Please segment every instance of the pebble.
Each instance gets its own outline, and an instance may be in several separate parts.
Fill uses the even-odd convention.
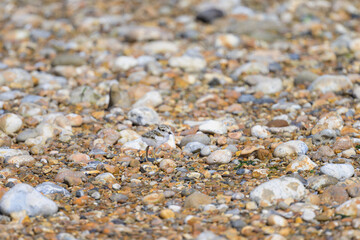
[[[196,16],[196,20],[206,23],[212,23],[215,19],[223,17],[224,15],[223,11],[219,9],[214,8],[210,8],[203,11],[199,12],[198,12]]]
[[[360,215],[360,210],[359,212],[360,206],[360,197],[356,197],[358,198],[353,198],[343,203],[335,209],[336,213],[336,214],[352,217],[359,217]]]
[[[322,173],[340,180],[344,180],[353,176],[354,174],[354,167],[350,164],[334,164],[330,163],[321,167],[320,170]]]
[[[265,126],[256,125],[251,128],[251,135],[258,138],[267,138],[271,136],[271,135],[267,129],[267,127]]]
[[[188,142],[184,148],[183,147],[183,152],[186,153],[196,153],[201,151],[205,146],[205,145],[199,142],[189,142],[189,144]]]
[[[200,206],[210,204],[212,200],[210,199],[212,198],[202,193],[198,192],[195,192],[190,195],[186,197],[184,204],[184,207],[187,208],[199,208]]]
[[[205,133],[216,134],[223,134],[227,133],[227,127],[222,123],[218,121],[212,120],[210,120],[200,125],[199,126],[199,130]]]
[[[55,214],[58,210],[56,203],[42,195],[42,194],[34,189],[34,188],[27,184],[17,184],[7,192],[3,195],[0,201],[0,211],[4,214],[10,215],[10,214],[24,210],[25,210],[27,215],[32,216],[49,216]]]
[[[297,85],[303,84],[307,86],[317,79],[320,76],[310,71],[306,70],[301,72],[296,76],[295,75],[294,83]]]
[[[273,215],[270,215],[267,219],[267,221],[268,225],[273,226],[285,227],[288,226],[288,222],[284,217],[277,215],[271,214]]]
[[[180,147],[186,146],[188,143],[193,142],[197,142],[201,143],[205,145],[209,145],[211,140],[206,134],[199,133],[197,134],[188,135],[182,138],[180,142]]]
[[[36,186],[35,189],[36,190],[40,192],[45,195],[58,194],[64,195],[66,197],[70,197],[71,195],[69,191],[62,187],[55,184],[56,183],[50,182],[45,182]]]
[[[265,94],[274,94],[282,90],[282,88],[283,88],[281,79],[277,78],[273,78],[260,75],[249,75],[244,78],[245,82],[253,86],[255,92],[262,92]]]
[[[318,145],[324,145],[330,143],[334,143],[336,139],[337,134],[335,130],[331,129],[325,129],[312,136],[312,140],[313,144]]]
[[[334,185],[338,183],[338,179],[334,177],[326,175],[323,175],[319,176],[314,176],[309,178],[307,184],[309,188],[316,190],[316,191],[321,190],[329,186]]]
[[[16,155],[18,156],[13,156],[6,159],[5,162],[7,164],[12,164],[17,166],[30,165],[34,163],[35,161],[35,160],[32,156],[28,155]]]
[[[175,213],[170,209],[165,209],[161,210],[161,211],[159,215],[162,219],[166,219],[175,218]]]
[[[324,75],[315,79],[315,81],[310,84],[309,89],[311,91],[319,91],[323,93],[328,92],[338,92],[342,91],[347,90],[353,87],[353,85],[351,81],[347,76],[339,75]]]
[[[294,160],[290,162],[291,163],[287,166],[286,171],[289,171],[296,172],[300,170],[301,171],[309,171],[317,167],[317,164],[311,160],[308,156],[304,155],[301,155]]]
[[[198,57],[194,57],[183,55],[185,56],[177,57],[171,57],[169,60],[169,65],[174,68],[180,68],[184,70],[186,72],[199,72],[205,68],[206,66],[206,61],[202,58]]]
[[[128,200],[128,196],[125,195],[120,193],[113,193],[110,197],[110,199],[114,202],[122,203],[126,203]]]
[[[109,173],[102,173],[95,177],[95,180],[101,182],[103,184],[111,183],[115,183],[116,181],[116,179],[113,174]]]
[[[22,120],[18,115],[12,113],[8,113],[0,116],[0,129],[4,132],[9,135],[13,134],[17,132],[21,129],[23,125],[23,121]]]
[[[155,204],[162,203],[165,199],[165,197],[163,193],[152,193],[148,195],[147,195],[143,198],[143,202],[146,204]]]
[[[255,201],[262,206],[263,204],[267,205],[271,205],[275,204],[278,199],[283,199],[292,198],[296,200],[302,199],[306,195],[306,190],[302,183],[298,179],[289,177],[282,177],[284,178],[274,179],[269,181],[261,184],[254,189],[250,194],[250,198]]]
[[[163,99],[161,95],[158,91],[151,91],[147,93],[135,103],[134,103],[132,107],[135,108],[146,106],[147,107],[156,107],[162,104],[163,103]]]
[[[206,162],[208,164],[225,164],[230,162],[231,161],[232,153],[228,150],[218,150],[212,153],[207,157]]]
[[[277,157],[283,158],[285,157],[289,157],[295,155],[305,155],[308,150],[308,146],[302,141],[298,140],[293,140],[281,144],[275,148],[274,152],[274,156]]]
[[[34,82],[32,80],[31,76],[26,70],[19,68],[11,68],[0,72],[0,74],[6,85],[10,87],[11,88],[23,89],[30,88],[34,86]]]
[[[116,58],[113,64],[112,70],[116,72],[126,71],[134,67],[138,64],[137,59],[133,58],[135,57],[123,56],[119,56],[121,57]]]
[[[160,122],[158,114],[152,109],[147,107],[137,107],[139,108],[135,108],[130,111],[129,110],[128,116],[129,120],[134,124],[142,126],[146,125],[150,125],[157,124]]]

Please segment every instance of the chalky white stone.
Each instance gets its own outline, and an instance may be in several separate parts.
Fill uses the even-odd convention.
[[[276,204],[277,200],[282,199],[292,198],[296,200],[302,199],[306,195],[306,190],[304,186],[298,179],[290,177],[281,177],[283,178],[274,179],[267,182],[261,184],[253,190],[250,194],[250,198],[258,203],[258,204],[263,203],[270,205]]]
[[[320,170],[323,174],[334,177],[340,180],[343,180],[352,177],[354,174],[354,167],[350,164],[334,164],[330,163],[321,167]]]
[[[3,115],[0,117],[0,129],[7,134],[12,134],[20,130],[23,124],[22,119],[17,115],[12,113],[8,113]]]
[[[308,147],[307,146],[303,141],[297,140],[293,140],[281,144],[275,148],[274,152],[274,156],[282,158],[289,156],[296,155],[304,155],[308,151]]]

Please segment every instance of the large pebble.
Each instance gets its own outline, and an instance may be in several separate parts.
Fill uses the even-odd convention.
[[[350,164],[334,164],[330,163],[321,167],[320,170],[323,174],[334,177],[340,180],[344,180],[353,176],[354,174],[354,167]]]
[[[11,134],[15,133],[20,130],[23,124],[23,122],[21,118],[17,115],[12,113],[8,113],[3,115],[0,117],[0,129],[7,134]]]
[[[188,135],[181,139],[180,146],[181,147],[185,146],[186,145],[191,142],[198,142],[203,144],[206,145],[210,144],[210,137],[209,137],[205,134],[200,133],[198,134]]]
[[[122,146],[123,149],[130,149],[141,150],[145,150],[147,146],[148,145],[144,142],[143,142],[141,138],[138,138],[138,139],[124,143]]]
[[[185,202],[184,204],[185,208],[198,208],[203,205],[206,205],[211,203],[211,197],[202,193],[198,192],[195,192],[190,195],[186,197]]]
[[[146,106],[147,107],[156,107],[162,104],[163,102],[163,100],[161,94],[157,91],[151,91],[147,93],[134,104],[133,105],[132,107],[134,108]]]
[[[351,81],[347,76],[339,75],[324,75],[319,77],[309,86],[309,90],[312,91],[319,91],[324,93],[327,92],[337,92],[346,90],[351,89],[353,85]]]
[[[5,163],[8,164],[13,164],[17,166],[28,165],[34,162],[35,162],[35,160],[32,156],[28,155],[19,155],[17,156],[13,156],[6,159]]]
[[[303,141],[297,140],[293,140],[281,144],[275,148],[274,152],[274,156],[282,158],[295,155],[304,155],[308,151],[308,147]]]
[[[298,179],[290,177],[281,177],[283,178],[274,179],[264,183],[255,188],[250,194],[250,198],[255,201],[259,204],[271,205],[276,204],[277,200],[282,199],[292,198],[296,200],[302,199],[306,195],[306,190],[302,183]]]
[[[9,86],[11,88],[21,88],[21,89],[25,88],[29,88],[33,87],[34,84],[30,74],[26,71],[20,68],[11,68],[13,69],[9,69],[2,72],[0,74],[5,81],[8,87]]]
[[[158,115],[157,112],[152,109],[148,107],[137,107],[139,108],[135,108],[130,111],[129,110],[128,116],[129,120],[134,123],[134,124],[143,126],[144,125],[149,125],[158,124],[160,120]]]
[[[121,56],[116,59],[113,65],[112,70],[116,72],[122,71],[126,71],[133,67],[134,67],[138,64],[136,59],[133,57],[125,56]]]
[[[336,139],[337,134],[335,130],[331,129],[324,129],[316,134],[312,135],[312,140],[313,144],[318,145],[324,145],[330,143],[334,143]],[[316,131],[315,129],[314,131]]]
[[[15,149],[4,148],[0,148],[0,157],[7,158],[14,156],[23,155],[29,155],[29,152],[25,150]]]
[[[231,157],[232,155],[231,151],[227,150],[218,150],[214,152],[210,154],[211,155],[207,157],[206,162],[209,164],[225,164],[230,162],[231,161]]]
[[[184,147],[183,152],[189,153],[193,153],[200,152],[205,146],[205,145],[199,142],[190,142]]]
[[[321,190],[329,186],[334,185],[338,183],[338,179],[335,178],[327,175],[320,175],[322,176],[317,176],[311,177],[308,179],[307,186],[312,189],[317,190]]]
[[[42,195],[42,194],[29,185],[27,184],[17,184],[7,192],[3,196],[0,201],[0,211],[4,214],[10,215],[11,213],[18,212],[24,210],[26,211],[27,215],[32,216],[48,216],[53,214],[57,212],[58,210],[56,203]]]
[[[273,94],[278,92],[282,90],[282,83],[281,79],[277,78],[273,78],[260,75],[249,75],[251,76],[246,76],[244,79],[247,83],[253,86],[254,91],[258,92],[262,92],[265,94]]]
[[[206,66],[206,62],[203,58],[197,57],[193,57],[185,55],[184,56],[178,57],[171,57],[169,60],[169,64],[171,67],[175,67],[183,69],[187,72],[198,72],[205,68]]]
[[[78,66],[85,65],[86,63],[86,61],[80,56],[76,54],[60,54],[55,57],[52,62],[52,65],[56,66],[59,65],[67,65]]]
[[[199,130],[205,133],[218,134],[223,134],[227,133],[227,129],[226,125],[220,122],[221,121],[209,120],[199,126]]]
[[[268,66],[263,63],[259,62],[250,62],[242,65],[238,68],[232,73],[232,77],[235,79],[237,79],[243,74],[267,74],[269,73],[269,69]]]
[[[271,136],[269,135],[271,135],[269,131],[268,131],[266,126],[256,125],[251,128],[251,135],[256,137],[259,138],[267,138]]]
[[[44,194],[45,195],[57,194],[61,194],[68,197],[71,196],[71,195],[68,190],[52,182],[45,182],[40,184],[35,187],[36,190]]]
[[[318,166],[317,165],[316,163],[312,161],[309,157],[305,155],[302,155],[298,157],[294,160],[287,166],[286,171],[289,171],[296,172],[300,170],[303,171],[308,171],[313,169]]]
[[[317,122],[317,123],[311,131],[312,134],[316,134],[326,129],[335,130],[340,130],[343,128],[344,122],[341,116],[335,112],[330,112],[326,114]]]
[[[360,215],[360,197],[359,197],[348,200],[336,208],[336,213],[340,215],[354,217],[359,217]]]

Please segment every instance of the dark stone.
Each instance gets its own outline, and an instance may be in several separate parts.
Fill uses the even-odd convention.
[[[215,8],[211,8],[206,10],[205,10],[198,13],[196,17],[196,20],[206,23],[212,23],[215,19],[223,17],[224,15],[223,11],[220,10]]]

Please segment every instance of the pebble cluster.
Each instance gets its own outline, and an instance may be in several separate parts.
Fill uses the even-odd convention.
[[[360,2],[335,0],[271,0],[183,0],[103,1],[7,0],[0,3],[0,239],[160,239],[232,240],[251,239],[283,240],[322,239],[359,239],[360,233],[360,63]],[[146,144],[140,136],[159,124],[168,124],[175,134],[157,150],[157,159],[144,159]]]

